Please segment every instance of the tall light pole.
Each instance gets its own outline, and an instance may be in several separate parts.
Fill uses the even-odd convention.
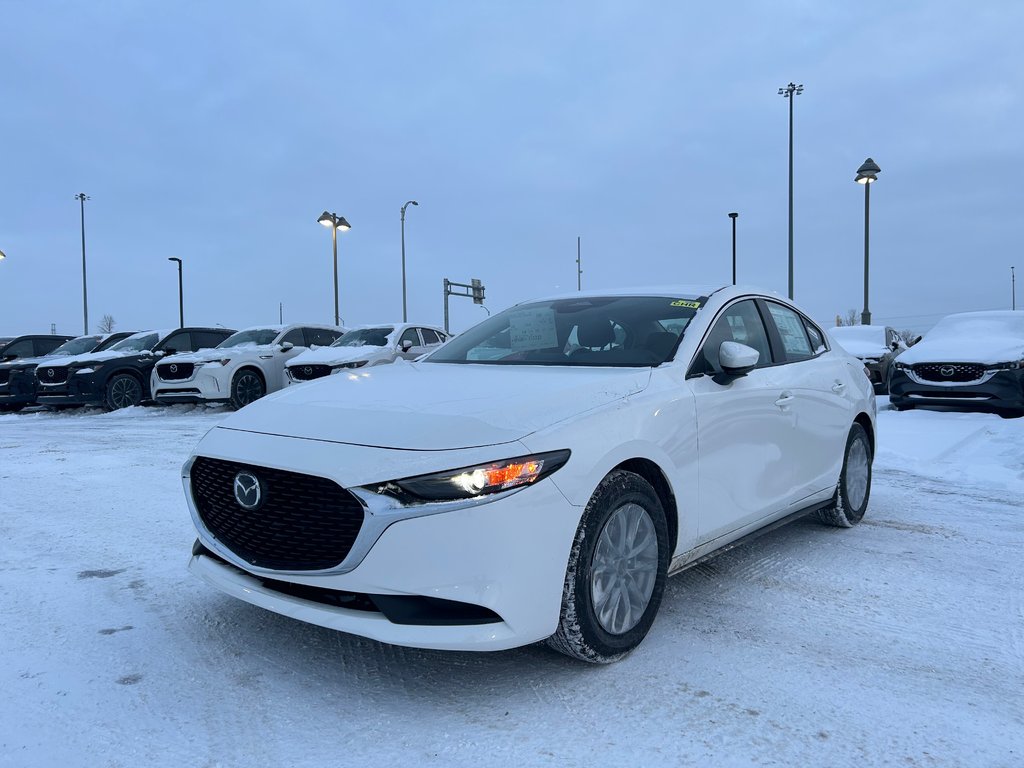
[[[736,221],[739,215],[739,212],[731,212],[727,214],[732,221],[732,284],[737,285],[736,243]]]
[[[879,167],[871,158],[867,158],[857,171],[855,181],[863,185],[865,189],[864,247],[864,302],[861,320],[862,325],[871,325],[871,316],[869,308],[869,220],[870,198],[870,185],[877,180],[877,175],[882,171]]]
[[[182,259],[175,257],[168,257],[169,261],[177,262],[178,276],[179,309],[179,327],[184,328],[183,309],[183,292],[182,269]]]
[[[418,206],[418,202],[414,200],[409,200],[401,206],[401,257],[402,279],[402,311],[403,323],[407,321],[407,300],[406,277],[405,254],[405,244],[404,229],[406,209],[409,205]]]
[[[582,291],[581,284],[582,277],[581,258],[581,237],[577,236],[577,257],[576,261],[577,265],[577,275],[578,291]]]
[[[84,221],[84,202],[92,198],[84,193],[78,193],[74,198],[80,201],[81,215],[81,234],[82,256],[83,290],[83,304],[84,326],[83,336],[89,334],[88,317],[87,294],[86,262],[85,226]]]
[[[1015,303],[1015,268],[1011,265],[1011,280],[1012,302],[1012,310],[1016,310]],[[0,256],[2,256],[1,252]]]
[[[794,270],[793,247],[794,242],[793,215],[793,181],[794,177],[793,170],[793,104],[796,96],[802,94],[804,85],[791,82],[786,86],[778,89],[778,93],[789,100],[789,192],[788,221],[788,297],[793,300],[794,294]]]
[[[326,227],[330,227],[332,232],[333,267],[334,281],[334,309],[335,325],[340,325],[338,282],[337,239],[337,233],[339,230],[344,231],[348,231],[351,227],[345,218],[334,213],[325,210],[317,220],[321,224]]]

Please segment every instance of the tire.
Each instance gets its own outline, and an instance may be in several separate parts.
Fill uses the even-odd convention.
[[[235,374],[232,380],[230,394],[230,404],[236,411],[262,397],[266,394],[266,388],[262,377],[255,370],[246,368],[239,371]]]
[[[593,663],[609,663],[619,660],[639,645],[648,632],[658,611],[664,590],[669,560],[668,530],[664,509],[653,487],[642,477],[632,472],[615,470],[602,481],[587,504],[572,545],[564,585],[558,628],[546,642],[551,648],[574,658]],[[633,610],[619,611],[627,605]],[[634,553],[629,557],[623,550]]]
[[[139,379],[128,373],[115,374],[108,382],[105,389],[104,406],[111,411],[139,405],[143,396],[143,388]]]
[[[858,423],[853,423],[846,444],[843,464],[835,494],[829,505],[817,512],[819,520],[825,524],[838,527],[849,528],[860,522],[865,514],[870,495],[872,455],[870,443],[865,429]]]

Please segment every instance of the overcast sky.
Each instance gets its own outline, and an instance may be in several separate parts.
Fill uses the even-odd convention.
[[[168,256],[184,259],[186,324],[248,325],[284,321],[333,321],[331,234],[315,221],[325,208],[348,218],[353,229],[339,236],[341,316],[346,324],[401,319],[400,206],[411,198],[406,235],[410,320],[442,323],[442,280],[483,279],[491,312],[521,300],[576,289],[576,237],[582,237],[583,288],[731,281],[731,211],[738,211],[738,279],[786,294],[788,102],[776,92],[791,80],[806,86],[795,106],[795,300],[823,324],[862,304],[864,189],[852,181],[859,165],[870,155],[883,171],[871,190],[871,308],[875,321],[923,331],[947,312],[1011,307],[1010,265],[1024,274],[1024,105],[1024,4],[1017,2],[736,2],[728,3],[372,2],[0,2],[0,251],[0,334],[83,331],[79,204],[73,195],[86,192],[89,329],[110,313],[121,331],[177,324],[177,273]],[[452,329],[462,330],[487,316],[466,298],[451,299]]]

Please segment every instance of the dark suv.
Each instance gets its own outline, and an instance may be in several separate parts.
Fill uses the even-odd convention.
[[[44,356],[73,337],[65,335],[39,335],[26,335],[0,339],[0,362],[8,362],[20,358]]]
[[[0,412],[18,410],[36,403],[37,385],[35,374],[36,366],[43,364],[50,365],[61,362],[65,358],[91,352],[97,352],[106,349],[135,332],[130,331],[108,334],[86,335],[71,339],[46,354],[28,357],[21,357],[5,362],[0,362]]]
[[[57,365],[38,365],[35,370],[39,388],[37,403],[58,407],[85,405],[100,405],[110,410],[134,406],[150,399],[150,379],[152,370],[157,361],[165,355],[213,347],[235,332],[224,328],[189,327],[171,330],[140,332],[126,338],[104,351],[81,355],[63,360]]]

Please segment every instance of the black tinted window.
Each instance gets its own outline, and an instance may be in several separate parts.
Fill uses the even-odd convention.
[[[210,331],[193,331],[192,334],[197,349],[203,349],[216,347],[231,334],[227,331],[222,332]]]
[[[5,359],[13,359],[25,357],[31,357],[35,354],[32,339],[27,339],[8,345],[3,351],[1,356]]]
[[[438,335],[434,330],[427,328],[420,328],[420,332],[423,339],[424,344],[428,345],[432,345],[441,343],[441,340]]]
[[[305,328],[305,337],[307,346],[328,346],[341,336],[341,332],[329,329],[315,328]]]
[[[305,339],[303,333],[303,329],[299,328],[295,328],[288,332],[283,338],[280,343],[290,343],[295,346],[305,346]]]
[[[191,333],[187,331],[171,333],[157,348],[166,351],[170,354],[177,352],[194,351],[192,344],[192,337]]]
[[[826,351],[826,345],[824,339],[824,335],[815,325],[804,317],[804,324],[810,343],[813,355],[816,356]]]
[[[52,338],[34,339],[35,355],[39,356],[48,354],[59,347],[64,343],[64,340],[59,337]]]
[[[406,341],[411,342],[412,346],[420,346],[420,340],[418,335],[416,329],[410,328],[404,331],[399,340],[399,347],[401,347]]]

